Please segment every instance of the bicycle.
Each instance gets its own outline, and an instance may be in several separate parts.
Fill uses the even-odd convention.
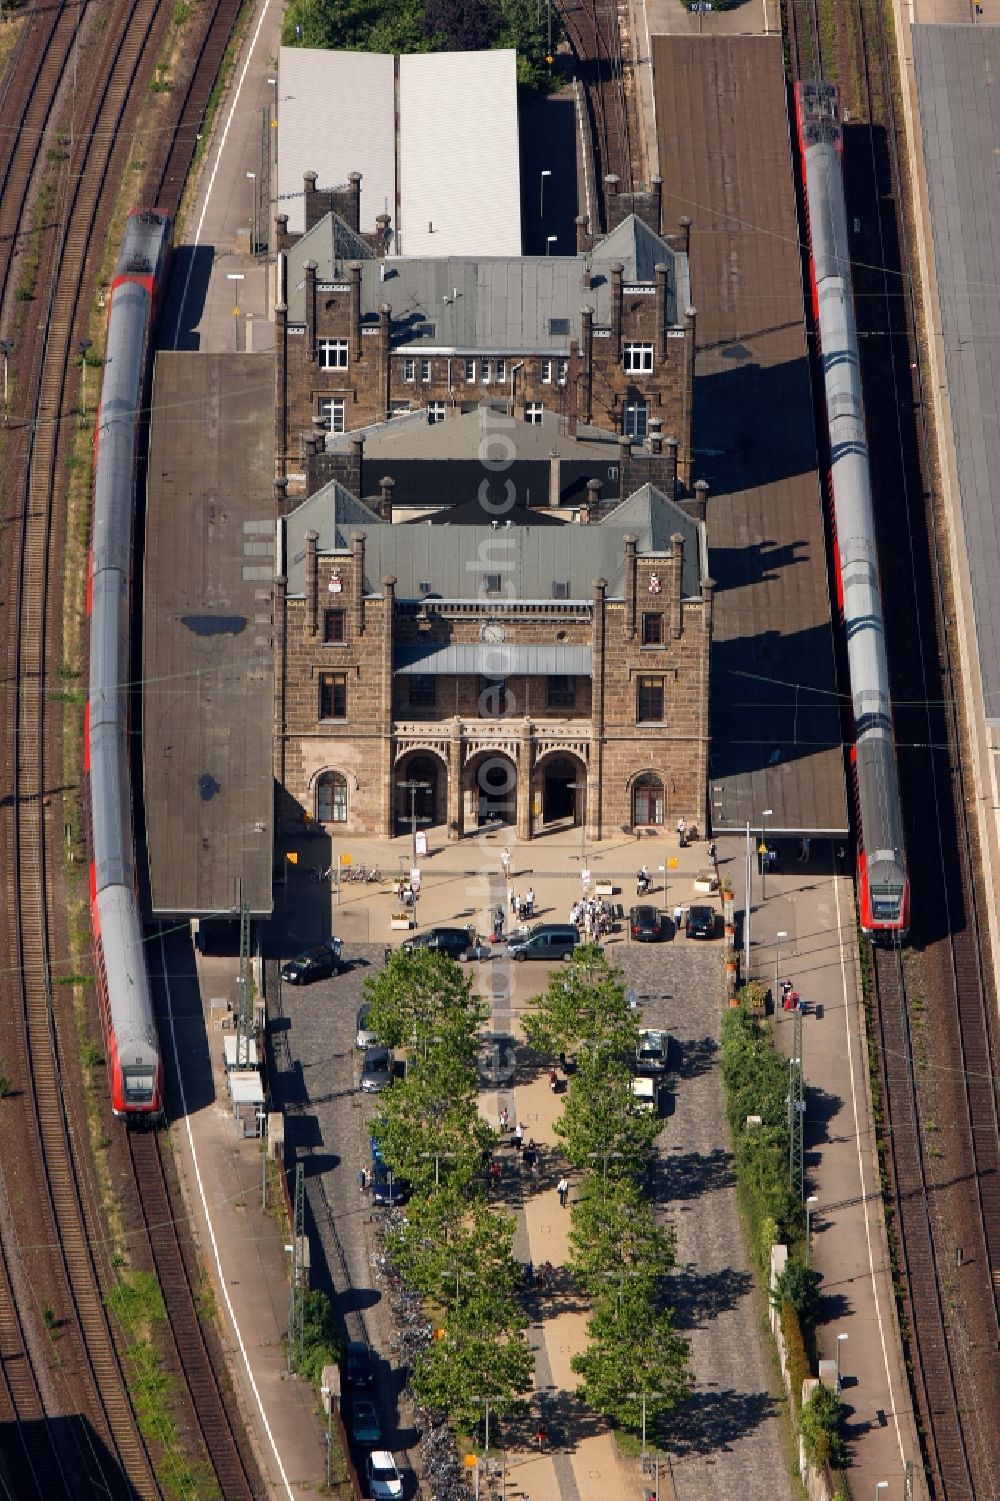
[[[309,869],[309,878],[313,884],[319,885],[332,880],[335,873],[335,869],[332,865],[327,867],[320,864]]]

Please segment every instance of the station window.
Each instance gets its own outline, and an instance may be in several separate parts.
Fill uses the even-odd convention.
[[[346,636],[346,613],[344,609],[325,609],[323,613],[323,640],[325,644],[341,644],[345,642]]]
[[[539,372],[541,384],[552,384],[553,361],[549,359],[544,359],[539,362]]]
[[[317,347],[319,368],[324,369],[346,368],[348,364],[348,341],[344,339],[320,339]]]
[[[540,402],[528,402],[525,406],[525,420],[530,424],[539,425],[543,422],[544,404]]]
[[[428,358],[422,358],[420,362],[420,378],[422,383],[430,383],[432,376],[432,361]]]
[[[466,383],[475,383],[476,379],[476,360],[473,358],[467,358],[464,362],[464,376]]]
[[[566,383],[568,376],[568,360],[564,359],[557,360],[557,380],[558,384],[562,385]]]
[[[321,672],[319,676],[319,719],[324,720],[342,720],[347,718],[347,673]]]
[[[412,383],[415,379],[415,359],[411,357],[405,357],[403,363],[404,382]]]
[[[432,424],[445,421],[446,405],[444,401],[431,401],[427,405],[428,422]]]
[[[345,414],[346,406],[344,398],[328,398],[324,397],[318,399],[318,415],[326,429],[333,433],[343,433],[345,429]]]
[[[334,771],[326,771],[321,774],[316,783],[316,818],[319,823],[346,823],[348,815],[348,787],[346,777],[341,773]]]
[[[481,364],[482,374],[482,383],[486,384],[490,384],[492,380],[492,362],[488,360],[484,359]]]
[[[498,383],[502,383],[506,378],[506,363],[505,359],[497,359],[495,362],[495,378]]]
[[[662,723],[664,716],[664,677],[640,676],[637,681],[637,723]]]
[[[654,645],[658,646],[663,644],[663,616],[661,612],[644,612],[642,616],[642,644],[646,646]]]
[[[651,372],[653,368],[653,345],[649,343],[625,343],[623,347],[623,367],[626,372],[632,373]]]
[[[549,675],[547,682],[547,705],[550,709],[561,708],[571,708],[575,706],[575,677],[563,675]]]
[[[408,687],[408,700],[410,708],[432,709],[436,708],[436,677],[432,675],[413,674],[407,677]]]
[[[623,420],[623,435],[645,440],[648,430],[648,403],[641,401],[624,402]]]

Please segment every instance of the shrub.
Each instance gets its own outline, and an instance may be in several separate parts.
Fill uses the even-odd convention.
[[[335,1325],[329,1299],[322,1291],[312,1290],[306,1293],[303,1320],[303,1350],[299,1373],[318,1387],[321,1383],[323,1366],[339,1363],[342,1353],[342,1341]]]
[[[809,1333],[814,1329],[818,1312],[820,1274],[798,1260],[790,1259],[777,1281],[773,1295],[776,1306],[787,1303],[791,1306],[804,1330]]]
[[[822,1470],[827,1463],[839,1468],[843,1467],[847,1459],[846,1449],[840,1432],[841,1406],[838,1396],[830,1389],[821,1385],[815,1389],[799,1415],[799,1426],[807,1459],[817,1469]]]
[[[782,1333],[785,1340],[793,1407],[797,1411],[801,1404],[803,1382],[813,1374],[810,1365],[800,1324],[793,1307],[787,1301],[780,1306],[780,1318]]]

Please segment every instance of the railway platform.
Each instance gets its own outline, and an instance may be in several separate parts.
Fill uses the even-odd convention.
[[[781,862],[751,893],[751,973],[777,993],[779,980],[789,979],[805,1003],[800,1036],[803,1073],[808,1093],[804,1132],[805,1191],[810,1203],[813,1265],[821,1274],[820,1356],[840,1363],[853,1496],[878,1494],[882,1501],[907,1501],[928,1496],[902,1353],[883,1210],[870,1087],[864,1010],[862,1004],[852,880],[836,841],[812,841],[806,862],[799,861],[799,841],[777,841]],[[737,874],[737,908],[746,907],[742,877],[746,862],[743,840],[722,840],[719,854]],[[773,1015],[776,1044],[791,1059],[796,1043],[795,1015],[778,1008]],[[912,1464],[912,1492],[905,1489],[906,1464]]]

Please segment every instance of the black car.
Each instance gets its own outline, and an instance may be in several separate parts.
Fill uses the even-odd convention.
[[[635,941],[657,942],[662,939],[664,930],[662,918],[656,908],[650,905],[637,905],[630,909],[629,916],[630,936]]]
[[[715,934],[716,916],[715,912],[711,907],[703,905],[695,905],[690,908],[688,914],[685,926],[685,933],[688,938],[697,938],[712,939]]]
[[[343,1362],[343,1378],[346,1385],[354,1387],[366,1387],[372,1385],[374,1377],[373,1361],[369,1347],[361,1341],[349,1341],[346,1347]]]
[[[374,1167],[371,1180],[372,1202],[378,1206],[397,1206],[406,1203],[412,1193],[412,1187],[408,1180],[392,1173],[383,1162],[378,1162]]]
[[[425,947],[441,952],[456,960],[464,960],[470,947],[470,936],[467,929],[451,927],[435,927],[404,941],[401,947],[406,952]]]
[[[341,972],[344,967],[340,939],[332,939],[327,943],[310,949],[290,960],[282,967],[281,977],[284,982],[291,984],[307,984],[313,981],[328,978]]]
[[[382,1047],[372,1047],[365,1051],[360,1082],[361,1091],[368,1093],[378,1093],[389,1087],[393,1078],[393,1055],[389,1049]]]

